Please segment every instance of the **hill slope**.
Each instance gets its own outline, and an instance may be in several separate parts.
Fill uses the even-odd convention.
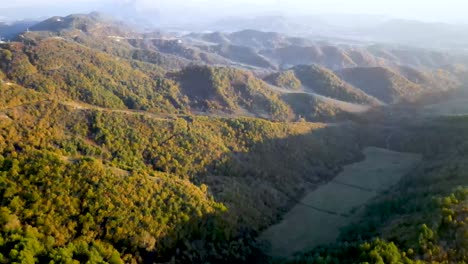
[[[359,88],[368,94],[386,103],[394,103],[404,98],[410,98],[416,96],[424,90],[421,86],[410,81],[404,77],[387,68],[379,67],[368,68],[356,67],[354,68],[349,68],[338,71],[338,75],[344,79],[345,81]]]
[[[365,104],[378,104],[378,101],[374,98],[368,95],[361,90],[355,88],[342,80],[330,70],[316,65],[310,66],[297,66],[292,68],[296,76],[302,83],[306,87],[321,95],[344,101],[349,102]]]
[[[38,42],[36,46],[28,46],[18,43],[3,46],[2,53],[9,57],[1,67],[8,78],[23,86],[69,98],[104,107],[142,109],[165,112],[176,112],[183,108],[177,88],[173,83],[156,77],[164,72],[160,68],[145,64],[134,63],[130,61],[120,60],[105,53],[99,52],[65,40],[53,38]]]
[[[291,118],[292,112],[289,108],[273,91],[269,89],[268,85],[255,77],[252,73],[245,71],[228,68],[214,68],[203,66],[195,66],[187,68],[176,74],[176,80],[181,83],[181,92],[188,97],[191,102],[191,106],[202,111],[214,111],[218,110],[226,112],[237,113],[241,113],[244,109],[253,114],[282,120]]]

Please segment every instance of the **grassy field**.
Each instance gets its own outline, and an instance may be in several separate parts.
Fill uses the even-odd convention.
[[[452,100],[439,103],[428,105],[424,108],[424,113],[427,115],[445,116],[454,115],[468,115],[468,98],[461,98],[457,99]]]
[[[421,160],[420,155],[405,153],[393,152],[388,150],[376,148],[368,148],[363,151],[367,158],[363,161],[346,166],[341,174],[327,184],[321,186],[304,197],[283,219],[280,223],[267,229],[259,238],[265,246],[265,252],[271,256],[282,257],[287,257],[299,252],[311,249],[319,245],[334,242],[338,236],[340,229],[360,217],[354,212],[360,207],[383,191],[393,186]]]

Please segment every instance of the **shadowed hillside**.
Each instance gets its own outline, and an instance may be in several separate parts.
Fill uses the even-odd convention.
[[[202,66],[189,67],[176,74],[176,79],[181,83],[182,93],[188,97],[192,103],[193,108],[203,111],[223,111],[229,113],[241,113],[245,110],[255,115],[270,117],[274,119],[286,119],[291,118],[292,111],[280,99],[274,92],[270,90],[267,84],[255,77],[252,73],[245,71],[227,68],[214,68]]]
[[[246,261],[253,254],[252,235],[273,222],[302,195],[305,189],[311,188],[336,174],[342,165],[360,158],[359,146],[343,144],[355,141],[354,133],[343,133],[341,129],[310,123],[276,123],[248,118],[226,119],[207,117],[168,119],[156,118],[149,114],[132,114],[109,109],[92,109],[85,105],[64,103],[48,99],[48,95],[12,85],[7,88],[5,104],[0,107],[1,128],[0,141],[0,177],[2,181],[2,236],[8,243],[1,245],[3,252],[11,252],[22,236],[31,238],[19,255],[10,254],[7,258],[9,262],[23,257],[43,261],[60,256],[65,259],[140,262],[157,259],[163,261],[173,258],[178,262],[228,259]],[[22,202],[32,205],[32,211],[24,210]],[[49,205],[44,199],[55,201]],[[29,227],[35,228],[32,234]]]
[[[409,98],[414,97],[423,91],[423,87],[410,81],[404,77],[386,68],[379,67],[371,68],[363,68],[357,67],[355,68],[349,68],[338,71],[338,74],[347,82],[357,87],[368,94],[386,103],[393,103],[397,102],[403,98]]]
[[[97,13],[50,18],[21,33],[11,42],[0,41],[0,263],[275,263],[401,263],[405,264],[468,263],[468,201],[468,127],[466,90],[454,90],[466,80],[467,66],[464,57],[434,51],[361,42],[348,43],[341,38],[318,42],[277,33],[246,30],[230,33],[151,32],[146,27],[140,31]],[[271,17],[267,19],[252,19],[270,27],[287,21]],[[266,238],[275,252],[268,251],[262,241]]]
[[[324,100],[322,100],[318,97],[310,94],[304,93],[287,93],[282,96],[283,100],[290,105],[294,112],[302,117],[306,120],[311,121],[328,121],[328,122],[345,120],[351,118],[351,113],[335,105]]]
[[[230,45],[220,45],[216,46],[210,46],[203,49],[211,53],[217,54],[235,62],[247,65],[263,68],[272,69],[276,68],[271,62],[261,55],[256,53],[254,49],[249,47],[244,46]]]
[[[344,101],[349,102],[367,104],[378,104],[378,100],[368,95],[361,90],[357,89],[354,87],[343,81],[331,71],[319,66],[314,65],[310,66],[297,66],[293,68],[294,73],[304,86],[321,95]]]

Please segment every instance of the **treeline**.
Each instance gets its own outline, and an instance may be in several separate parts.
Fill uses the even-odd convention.
[[[410,206],[404,206],[404,197],[399,197],[394,201],[387,200],[378,202],[366,209],[363,221],[344,230],[339,240],[336,244],[318,248],[306,254],[300,254],[292,261],[284,261],[288,263],[403,263],[407,264],[418,263],[466,263],[468,259],[468,239],[467,235],[468,223],[466,217],[468,198],[468,187],[459,187],[447,196],[437,196],[430,193],[416,193],[417,199],[409,199]],[[379,218],[381,222],[376,221]]]
[[[370,124],[362,127],[363,134],[360,140],[365,144],[373,144],[384,147],[389,134],[392,133],[394,138],[390,147],[399,151],[411,151],[423,153],[426,160],[395,187],[364,208],[361,213],[361,220],[350,225],[342,230],[340,237],[335,244],[321,247],[307,253],[297,255],[293,261],[283,261],[289,263],[468,263],[468,223],[466,215],[468,211],[468,147],[468,123],[466,117],[446,117],[427,120],[421,123],[401,123],[398,128],[387,132],[388,128],[379,129],[379,124]],[[382,121],[381,125],[389,122]]]

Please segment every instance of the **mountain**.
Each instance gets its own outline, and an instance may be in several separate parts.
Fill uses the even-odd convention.
[[[454,96],[463,111],[467,99],[462,90],[448,90],[463,84],[467,70],[463,57],[440,52],[394,46],[312,43],[278,34],[246,30],[236,33],[190,34],[186,36],[156,31],[143,33],[97,14],[52,17],[0,46],[0,263],[405,263],[464,263],[467,259],[467,222],[468,118],[462,115],[438,116],[427,110],[437,108],[439,101]],[[285,232],[299,232],[299,243],[316,240],[318,247],[308,245],[287,258],[271,257],[260,235],[271,227],[280,226],[292,215],[300,219],[285,228]],[[286,63],[275,61],[277,50],[290,49],[291,58],[283,54]],[[293,54],[297,47],[311,56],[304,60],[306,65],[295,65],[303,54]],[[287,246],[294,243],[280,234],[275,237]],[[412,102],[411,98],[426,94],[432,99]],[[355,175],[355,182],[341,175],[349,172]],[[303,221],[311,214],[314,221]],[[318,198],[306,200],[311,194]]]
[[[298,116],[300,119],[308,121],[319,121],[326,122],[343,121],[351,119],[355,115],[368,111],[371,107],[332,99],[315,94],[296,92],[292,92],[290,93],[284,93],[281,98],[285,101]]]
[[[256,51],[252,48],[244,46],[228,45],[219,45],[217,46],[210,46],[203,48],[205,51],[219,55],[234,62],[236,62],[248,66],[252,66],[261,68],[272,69],[276,68],[270,61],[261,55],[255,52]]]
[[[385,103],[396,103],[402,99],[411,98],[421,93],[424,89],[423,87],[415,83],[387,68],[381,67],[372,67],[368,68],[359,67],[340,70],[337,74],[347,82]]]
[[[253,18],[228,18],[218,21],[207,27],[207,30],[228,31],[238,31],[246,28],[263,31],[272,31],[294,36],[304,36],[316,40],[335,40],[347,43],[367,43],[372,42],[377,43],[394,44],[404,46],[408,46],[446,51],[454,50],[466,52],[466,43],[468,43],[468,39],[464,37],[468,31],[468,27],[463,24],[457,24],[426,22],[413,20],[394,19],[390,17],[365,15],[327,14],[326,15],[292,16],[260,16]]]
[[[330,70],[316,65],[310,66],[297,66],[293,68],[294,73],[304,86],[318,94],[343,101],[364,104],[378,104],[378,100],[368,95],[363,91],[352,86],[342,80]]]
[[[156,63],[165,68],[172,70],[186,66],[191,63],[242,67],[247,69],[262,68],[271,70],[284,69],[298,65],[309,65],[316,64],[334,70],[350,67],[387,67],[395,70],[401,66],[414,68],[424,71],[433,71],[449,65],[462,64],[466,65],[468,61],[466,56],[415,48],[386,45],[369,45],[338,44],[313,41],[307,38],[293,37],[278,33],[253,30],[245,30],[229,33],[218,32],[210,33],[192,33],[185,35],[170,33],[165,33],[161,31],[142,33],[136,28],[98,13],[92,13],[85,15],[72,15],[65,17],[53,17],[30,27],[30,31],[19,36],[18,40],[31,41],[52,37],[60,37],[128,59],[137,59],[152,63]]]
[[[124,24],[119,24],[111,19],[99,13],[96,12],[85,15],[79,14],[63,17],[55,16],[57,17],[52,17],[35,25],[30,28],[30,31],[45,31],[54,32],[58,33],[62,31],[70,31],[75,30],[82,31],[88,33],[93,33],[97,31],[103,32],[107,29],[111,29],[108,34],[111,34],[113,30],[116,34],[124,32],[126,29]]]
[[[327,46],[323,47],[316,45],[312,46],[301,47],[297,46],[287,46],[287,47],[270,50],[265,50],[261,51],[262,55],[270,59],[282,68],[286,68],[297,65],[309,65],[314,64],[321,65],[328,68],[335,69],[347,67],[352,67],[357,65],[349,57],[338,48],[333,46]]]
[[[234,259],[243,262],[255,257],[253,250],[253,234],[276,220],[279,214],[289,206],[290,198],[300,195],[298,187],[322,181],[339,169],[339,165],[359,156],[356,146],[345,147],[344,142],[353,141],[353,135],[347,134],[325,147],[325,142],[320,138],[338,137],[339,130],[329,131],[323,135],[311,133],[325,127],[321,124],[307,123],[272,122],[255,118],[195,116],[171,117],[144,111],[125,111],[65,100],[48,91],[40,92],[14,84],[0,83],[1,98],[0,167],[3,190],[11,190],[11,195],[2,191],[2,236],[8,243],[2,246],[3,252],[13,252],[21,237],[43,246],[36,250],[19,249],[22,255],[34,259],[49,260],[57,258],[72,260],[88,259],[120,263],[125,262],[164,261],[176,258],[177,262],[202,262],[208,260]],[[16,254],[8,254],[7,261],[21,259]],[[14,205],[20,199],[33,207],[26,210],[26,204]],[[22,229],[30,226],[36,228],[32,234]],[[212,228],[224,231],[215,235]],[[325,164],[336,161],[337,167]],[[53,220],[42,220],[45,214]],[[288,158],[284,153],[296,153]],[[301,145],[306,151],[297,152]],[[49,198],[56,202],[47,205]]]
[[[257,115],[269,117],[275,119],[290,119],[292,114],[291,110],[288,107],[264,82],[258,79],[251,73],[240,70],[225,68],[213,68],[204,66],[196,67],[189,67],[176,74],[176,80],[181,83],[181,91],[192,102],[191,106],[202,111],[219,111],[242,114],[243,111]]]
[[[177,38],[163,35],[154,37],[130,38],[124,40],[120,39],[120,42],[127,41],[133,48],[150,52],[156,52],[162,54],[159,56],[173,57],[173,61],[180,57],[180,60],[187,60],[196,63],[201,63],[211,65],[231,65],[236,63],[227,58],[206,50],[202,47],[199,47],[185,43],[181,40]]]
[[[61,39],[70,43],[76,43],[92,49],[101,51],[128,60],[137,60],[158,65],[167,69],[179,69],[189,64],[191,62],[182,56],[161,52],[150,42],[158,40],[165,40],[165,38],[158,33],[140,33],[135,31],[130,27],[117,21],[117,22],[98,13],[92,13],[87,15],[71,15],[63,18],[59,17],[51,18],[38,24],[27,32],[20,34],[17,39],[26,43],[34,43],[52,38]],[[148,48],[142,48],[145,44]]]
[[[448,71],[442,72],[439,68],[455,64],[456,60],[453,56],[417,49],[406,49],[381,46],[357,47],[345,45],[335,46],[309,42],[305,39],[293,38],[277,33],[246,30],[230,33],[190,34],[182,37],[172,34],[157,32],[140,33],[130,27],[98,13],[93,13],[86,15],[72,15],[65,17],[53,17],[31,27],[29,32],[23,33],[17,38],[29,46],[24,55],[31,53],[40,58],[45,58],[45,54],[48,46],[56,53],[67,53],[65,49],[71,49],[70,54],[84,53],[88,57],[101,57],[120,68],[120,58],[128,62],[132,70],[137,70],[148,78],[140,83],[154,82],[150,86],[155,88],[154,77],[167,80],[164,85],[178,87],[171,90],[169,102],[162,103],[165,112],[177,112],[174,108],[186,107],[192,103],[181,102],[180,83],[164,76],[165,71],[178,72],[191,64],[235,67],[250,70],[271,72],[269,80],[265,74],[261,74],[266,81],[276,86],[300,90],[299,84],[311,89],[317,94],[350,103],[377,105],[379,99],[388,102],[397,102],[382,93],[382,84],[364,88],[349,77],[342,79],[326,68],[338,70],[358,67],[354,71],[368,67],[383,67],[393,74],[393,78],[383,74],[376,78],[380,80],[385,76],[394,82],[388,90],[402,90],[394,93],[399,99],[409,94],[415,95],[421,92],[407,93],[409,87],[398,88],[396,83],[408,86],[415,85],[415,89],[427,92],[434,92],[457,87],[460,83],[459,76]],[[84,98],[83,92],[73,93],[73,98],[89,103],[138,109],[159,108],[147,99],[147,91],[131,92],[117,92],[111,88],[112,92],[106,96],[102,92],[92,91],[92,100]],[[52,87],[55,78],[65,78],[55,76],[57,72],[45,71],[38,65],[33,65]],[[67,61],[63,61],[64,66],[75,61],[69,68],[79,70],[73,55]],[[271,116],[272,112],[263,110],[259,112],[248,110],[247,114]],[[283,71],[275,72],[279,66],[283,68],[293,66],[294,76]],[[361,73],[361,78],[371,78],[374,72]],[[230,110],[224,106],[223,111],[237,112],[235,102]],[[85,59],[87,65],[97,66],[95,61]],[[267,88],[262,91],[277,93],[274,87]],[[291,116],[286,109],[283,116]],[[153,97],[160,92],[151,91]],[[16,47],[16,51],[20,54],[21,47]],[[111,76],[105,80],[116,79]],[[23,80],[22,85],[29,87]],[[58,62],[64,58],[55,58]],[[314,66],[296,66],[301,64]],[[43,63],[40,60],[32,63]],[[35,88],[41,84],[33,84]],[[116,90],[126,90],[123,87]]]
[[[37,23],[38,22],[32,21],[17,21],[13,22],[0,22],[0,34],[1,40],[5,41],[6,40],[11,40],[17,36],[19,34],[25,31],[30,27]]]
[[[9,79],[23,86],[40,91],[52,93],[72,99],[103,107],[140,109],[175,112],[175,106],[179,100],[177,90],[174,91],[170,82],[155,79],[153,78],[165,73],[161,69],[152,65],[137,63],[130,61],[120,60],[108,54],[84,47],[78,44],[55,38],[51,38],[38,42],[34,47],[28,47],[20,43],[12,43],[3,47],[2,52],[8,54],[8,58],[2,65],[2,69]]]
[[[257,50],[272,49],[284,47],[293,45],[300,46],[305,46],[311,44],[311,41],[305,38],[294,37],[290,37],[276,32],[267,32],[255,30],[243,30],[230,33],[223,33],[217,32],[209,34],[195,35],[192,34],[191,37],[196,36],[206,41],[212,42],[218,44],[225,44],[229,43],[233,45],[244,46],[251,47]]]
[[[302,88],[302,84],[300,80],[296,77],[293,70],[290,70],[286,71],[278,72],[270,74],[264,78],[265,81],[275,86],[286,89],[291,90],[301,90]]]
[[[435,71],[430,71],[422,72],[424,71],[419,71],[413,68],[404,66],[400,66],[393,69],[398,73],[412,82],[418,84],[422,86],[427,90],[433,89],[434,90],[449,90],[458,88],[463,82],[463,77],[457,75],[456,71],[453,72],[449,69],[445,70],[443,67]]]

